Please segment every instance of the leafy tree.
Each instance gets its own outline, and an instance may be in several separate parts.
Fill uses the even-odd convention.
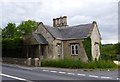
[[[26,20],[28,21],[23,21],[18,27],[18,31],[21,32],[22,35],[29,34],[37,27],[38,23],[34,21],[30,20]]]
[[[120,55],[120,42],[116,44],[116,52],[119,56]]]
[[[23,46],[23,42],[21,38],[17,37],[13,38],[3,38],[2,41],[2,57],[9,57],[20,58],[24,57],[23,50],[22,52]]]
[[[21,23],[21,24],[16,27],[16,24],[14,23],[8,23],[6,27],[2,30],[2,38],[3,36],[2,41],[2,49],[3,53],[2,56],[5,57],[14,57],[17,58],[15,57],[20,58],[27,57],[23,54],[24,52],[24,50],[22,49],[24,49],[22,36],[28,34],[29,34],[37,27],[38,23],[34,21],[30,20],[26,21],[25,21]]]
[[[11,38],[15,37],[17,32],[16,25],[15,23],[8,23],[6,27],[2,30],[2,37],[5,38]]]
[[[109,60],[116,60],[117,56],[117,51],[116,53],[117,49],[117,44],[105,44],[107,45],[102,45],[101,50],[101,55],[102,59]]]
[[[117,60],[119,60],[120,62],[120,43],[119,41],[116,45],[115,43],[116,48]]]

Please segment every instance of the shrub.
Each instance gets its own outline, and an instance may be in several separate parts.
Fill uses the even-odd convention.
[[[22,55],[22,53],[23,43],[21,38],[16,37],[14,38],[3,38],[2,41],[2,57],[7,57],[20,58],[24,57],[24,55]]]
[[[115,68],[117,68],[117,64],[116,66],[112,61],[106,61],[102,60],[98,61],[94,61],[87,63],[82,62],[78,60],[75,61],[71,60],[42,60],[41,65],[41,66],[46,67],[53,67],[66,68],[72,68],[77,69],[82,68],[89,69],[93,69],[97,68],[102,69]]]
[[[118,47],[117,49],[118,45],[119,44],[104,44],[106,45],[101,45],[101,59],[104,60],[116,60],[117,59],[118,51],[117,53]]]

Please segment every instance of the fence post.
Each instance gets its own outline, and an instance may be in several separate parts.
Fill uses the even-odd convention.
[[[40,65],[40,63],[39,58],[35,58],[35,63],[34,64],[36,67]]]

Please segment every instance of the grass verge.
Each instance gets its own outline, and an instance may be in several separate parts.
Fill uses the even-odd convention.
[[[43,67],[53,67],[64,68],[79,69],[85,68],[86,69],[116,69],[119,67],[116,65],[111,61],[99,60],[101,61],[94,61],[87,63],[86,63],[79,61],[75,60],[77,61],[69,60],[42,60],[41,65]]]

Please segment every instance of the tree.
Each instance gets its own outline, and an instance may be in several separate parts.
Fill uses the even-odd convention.
[[[117,57],[117,55],[119,51],[116,51],[119,49],[117,47],[119,46],[116,44],[105,44],[107,45],[102,45],[101,48],[101,55],[102,59],[109,60],[115,60]]]
[[[11,38],[15,37],[17,32],[16,25],[15,23],[8,23],[6,27],[2,30],[2,37],[5,38]]]
[[[3,53],[2,56],[5,57],[16,57],[14,58],[18,57],[16,58],[22,58],[27,57],[22,53],[24,53],[23,48],[24,50],[23,42],[23,38],[22,38],[24,35],[32,33],[33,30],[37,27],[38,23],[34,21],[30,20],[26,21],[25,21],[21,23],[21,24],[16,27],[16,24],[14,23],[8,23],[6,27],[2,30],[2,38],[3,36],[2,41],[2,49]]]
[[[119,56],[120,55],[120,42],[116,44],[116,52]]]
[[[33,30],[37,27],[38,23],[34,21],[30,20],[26,20],[28,21],[24,21],[18,26],[18,30],[22,33],[20,34],[24,35],[32,33]]]

